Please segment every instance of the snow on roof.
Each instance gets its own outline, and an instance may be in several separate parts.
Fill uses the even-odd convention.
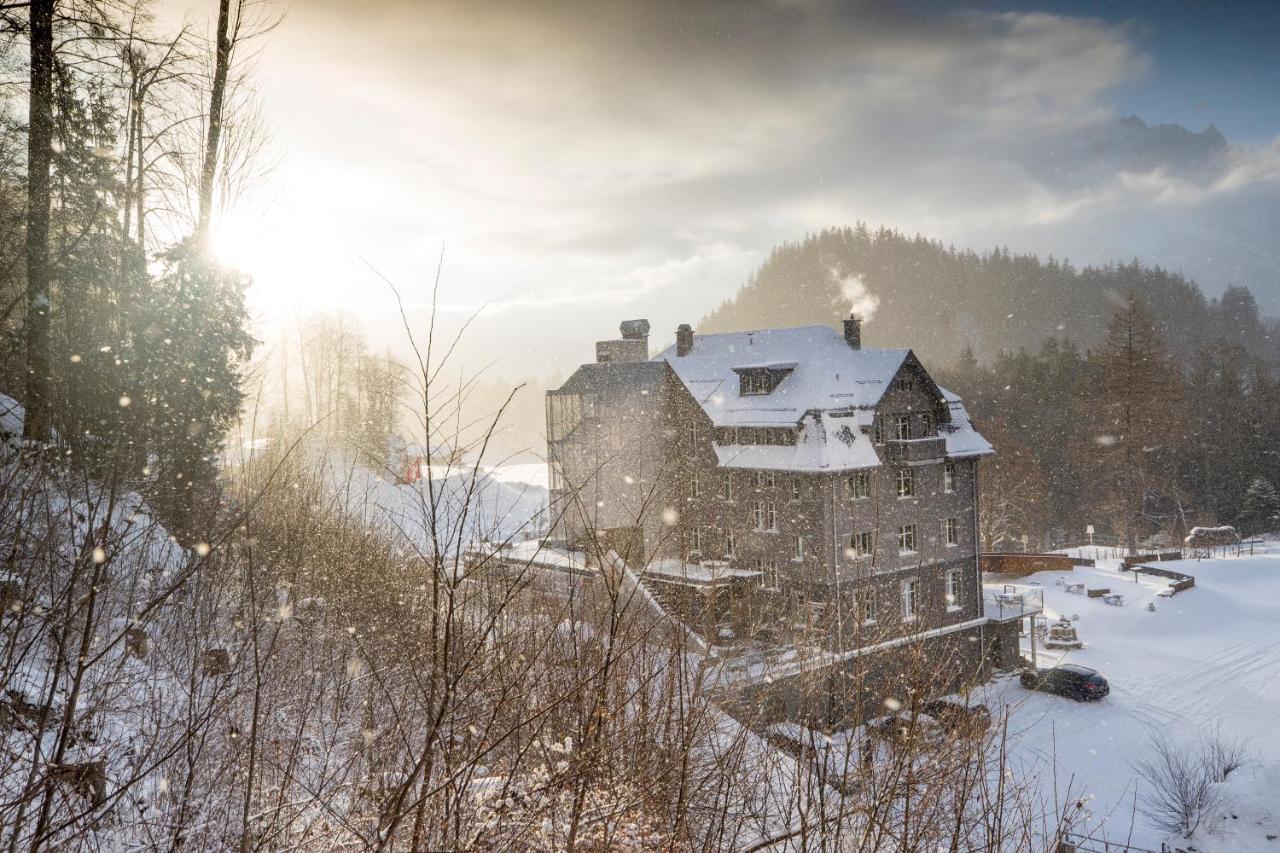
[[[949,424],[940,428],[940,432],[945,439],[947,456],[957,458],[989,455],[994,453],[994,448],[974,427],[959,397],[946,389],[940,389],[949,407],[951,420]]]
[[[810,413],[804,416],[795,445],[717,445],[715,449],[720,467],[752,469],[827,472],[876,467],[879,463],[879,458],[871,439],[861,428],[871,423],[871,411],[862,411],[848,414]]]
[[[725,562],[717,561],[707,561],[700,564],[689,563],[678,559],[657,559],[648,563],[644,572],[660,580],[665,579],[698,585],[726,583],[736,578],[750,578],[759,577],[762,573],[758,571],[737,568]]]
[[[691,352],[678,358],[673,345],[653,358],[667,363],[717,426],[797,426],[806,412],[875,406],[910,352],[905,349],[852,349],[838,331],[828,326],[809,326],[771,330],[695,335]],[[793,369],[770,394],[741,396],[736,369]]]
[[[733,369],[738,371],[745,370],[789,370],[793,369],[797,366],[797,362],[793,361],[784,361],[780,362],[766,362],[754,364],[738,365]]]
[[[666,362],[717,427],[800,427],[795,445],[717,445],[715,449],[721,467],[802,471],[841,471],[878,466],[880,458],[865,428],[871,425],[872,412],[911,352],[906,349],[853,349],[840,333],[824,325],[771,330],[695,335],[690,353],[677,357],[673,346],[656,355],[652,362]],[[992,454],[993,448],[974,428],[958,396],[940,388],[950,411],[951,423],[940,426],[948,457],[959,458]],[[741,395],[737,371],[757,369],[790,370],[770,394]]]

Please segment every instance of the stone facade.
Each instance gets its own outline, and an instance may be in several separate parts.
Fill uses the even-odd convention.
[[[743,435],[693,390],[702,384],[681,376],[679,359],[698,357],[700,337],[689,335],[681,346],[648,361],[619,361],[619,353],[640,351],[636,345],[599,347],[608,360],[582,366],[561,388],[547,394],[554,536],[573,547],[617,550],[636,570],[649,566],[648,582],[670,609],[713,642],[729,639],[781,644],[799,637],[832,650],[854,649],[894,638],[957,627],[982,618],[977,529],[978,458],[991,450],[979,437],[962,452],[951,452],[958,400],[946,396],[909,351],[889,359],[871,353],[866,360],[882,372],[874,376],[836,372],[824,394],[839,402],[845,384],[864,402],[818,413],[804,408],[789,426],[771,413],[750,439],[780,446],[766,449],[768,458],[786,459],[788,442],[795,445],[797,458],[820,438],[830,443],[834,426],[847,423],[846,443],[863,448],[863,461],[821,469],[813,465],[752,467],[727,451]],[[812,336],[821,344],[798,352],[794,361],[733,369],[763,373],[768,391],[752,388],[752,397],[786,399],[790,372],[808,356],[830,364],[831,347],[848,346],[832,331],[817,326]],[[970,631],[962,642],[967,653],[983,644]]]

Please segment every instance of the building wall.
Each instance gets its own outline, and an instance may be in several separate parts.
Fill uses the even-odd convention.
[[[621,530],[638,526],[645,559],[726,558],[741,568],[776,565],[778,583],[738,585],[732,605],[719,596],[699,621],[717,620],[740,636],[782,640],[801,631],[832,647],[845,648],[976,618],[982,613],[976,537],[977,472],[974,460],[954,460],[954,489],[945,490],[945,459],[881,465],[871,470],[871,495],[854,499],[849,474],[769,472],[719,468],[714,448],[715,430],[707,415],[665,363],[657,363],[584,365],[559,391],[593,395],[593,419],[548,449],[572,484],[584,484],[581,501],[564,511],[565,521],[556,528],[570,542],[580,541],[592,530]],[[909,360],[902,369],[913,379],[911,389],[888,388],[878,411],[886,440],[892,435],[890,418],[897,413],[928,414],[940,425],[948,413],[919,363]],[[860,594],[874,596],[876,620],[864,627],[856,617],[855,598]],[[902,584],[916,580],[916,619],[903,620]],[[773,508],[777,529],[757,530],[753,512],[758,501]],[[909,523],[916,526],[916,548],[909,554],[898,553],[898,528]],[[874,533],[874,553],[856,557],[851,547],[853,534],[865,531]],[[906,467],[914,474],[914,495],[898,496],[898,473]],[[946,601],[947,572],[960,571],[959,602]],[[956,518],[957,544],[946,545],[944,523]],[[724,549],[726,530],[735,532],[732,556]],[[796,537],[803,537],[804,556],[796,555]]]
[[[645,558],[652,552],[661,538],[661,513],[655,510],[671,503],[668,493],[676,483],[667,473],[671,465],[668,444],[673,434],[666,406],[671,383],[676,381],[666,365],[645,362],[583,365],[558,391],[548,393],[548,460],[553,469],[551,479],[552,536],[578,547],[587,547],[595,532],[620,531],[638,527]],[[578,395],[590,412],[564,439],[551,440],[552,398],[558,395]],[[636,554],[630,562],[643,562]]]

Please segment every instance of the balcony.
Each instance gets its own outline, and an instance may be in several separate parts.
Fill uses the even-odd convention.
[[[946,445],[945,438],[938,436],[913,439],[889,439],[884,442],[883,460],[892,463],[916,463],[938,461],[944,458]]]
[[[986,590],[984,597],[984,614],[989,620],[997,622],[1016,621],[1042,612],[1044,608],[1044,592],[1042,588],[1026,586],[1005,585],[1003,591]]]

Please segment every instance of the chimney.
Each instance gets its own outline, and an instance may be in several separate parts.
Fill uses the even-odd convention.
[[[620,339],[596,342],[596,363],[640,362],[648,359],[648,339],[650,325],[647,319],[624,320],[620,325]]]
[[[620,325],[620,330],[621,338],[625,340],[647,340],[650,330],[650,322],[646,319],[624,320]]]
[[[693,346],[693,332],[689,324],[681,324],[678,328],[676,334],[676,356],[681,357],[688,355]]]
[[[851,314],[849,318],[844,321],[844,337],[849,346],[855,350],[861,350],[861,321],[855,314]]]

